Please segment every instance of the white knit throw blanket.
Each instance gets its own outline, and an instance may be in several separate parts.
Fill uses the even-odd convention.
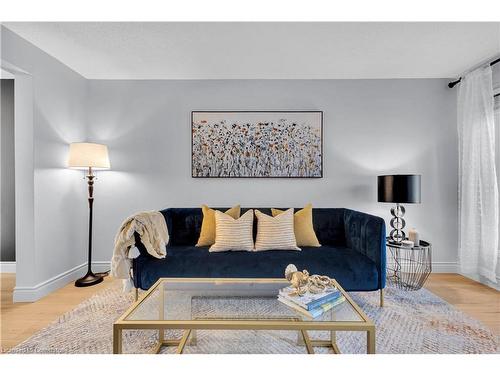
[[[166,257],[166,246],[169,240],[168,230],[163,215],[157,211],[148,211],[135,214],[127,218],[122,224],[115,238],[115,242],[113,256],[111,262],[111,275],[116,278],[124,279],[124,289],[128,289],[131,287],[130,282],[130,272],[132,261],[129,257],[129,251],[135,244],[134,232],[138,233],[144,246],[149,254],[158,259]]]

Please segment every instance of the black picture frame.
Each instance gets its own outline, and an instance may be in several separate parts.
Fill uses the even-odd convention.
[[[314,179],[323,178],[324,156],[323,139],[323,111],[319,110],[192,110],[191,114],[191,178],[200,178],[202,179],[207,178],[211,179],[214,178],[247,179],[302,179]],[[271,114],[282,113],[284,114],[289,113],[297,114],[304,113],[316,113],[320,114],[320,151],[321,155],[320,162],[320,174],[313,176],[199,176],[194,174],[194,139],[193,135],[194,117],[196,113],[260,113],[258,114],[267,113],[273,113]]]

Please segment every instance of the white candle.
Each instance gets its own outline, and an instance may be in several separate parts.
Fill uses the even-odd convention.
[[[417,248],[419,246],[420,242],[420,238],[419,234],[415,228],[411,228],[409,231],[409,240],[414,242],[414,244]]]

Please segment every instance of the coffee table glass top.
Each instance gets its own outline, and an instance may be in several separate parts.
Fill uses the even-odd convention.
[[[284,279],[161,279],[143,295],[138,303],[122,319],[126,321],[200,321],[215,320],[219,321],[236,320],[277,320],[335,322],[369,322],[368,318],[337,283],[335,284],[347,300],[313,320],[277,300],[278,290],[290,284]]]

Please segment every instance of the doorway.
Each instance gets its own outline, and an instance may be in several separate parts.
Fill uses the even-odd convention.
[[[1,85],[0,89],[1,99],[0,122],[1,127],[0,138],[0,209],[1,213],[0,222],[0,262],[15,262],[15,245],[16,241],[15,222],[15,162],[14,113],[15,109],[14,100],[14,79],[9,77],[8,73],[2,71]]]

